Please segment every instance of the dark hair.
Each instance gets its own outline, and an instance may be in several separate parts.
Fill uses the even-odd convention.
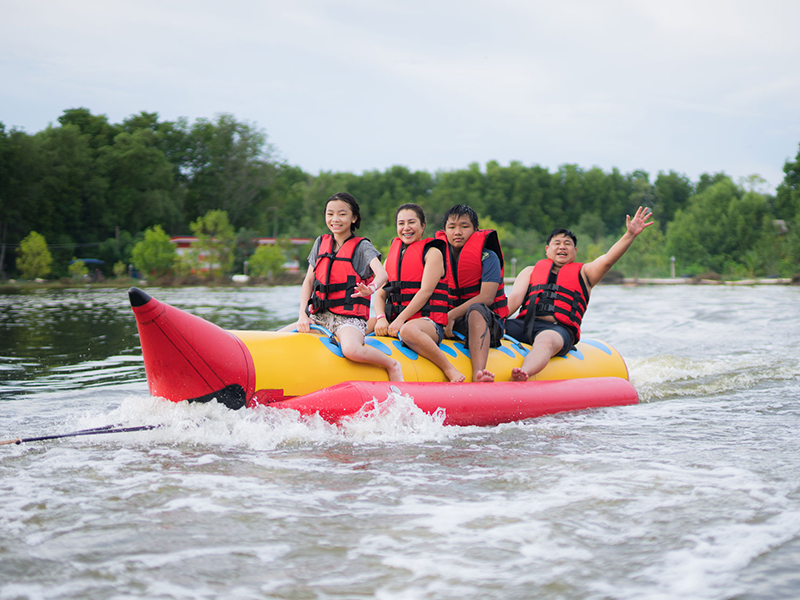
[[[327,211],[327,205],[333,201],[342,201],[349,205],[352,212],[355,217],[355,221],[351,225],[351,234],[359,228],[361,223],[360,208],[354,197],[348,193],[340,192],[333,195],[326,200],[325,207],[323,214],[324,216]]]
[[[575,234],[571,231],[567,229],[561,228],[555,228],[549,235],[546,241],[546,245],[550,245],[549,244],[552,238],[558,235],[565,235],[572,239],[575,247],[577,248],[577,238]]]
[[[442,229],[446,229],[447,223],[450,217],[454,217],[457,219],[463,216],[468,216],[475,230],[479,230],[479,221],[476,212],[469,206],[461,204],[462,205],[456,205],[450,208],[444,215],[442,223]]]
[[[414,211],[417,215],[423,227],[426,225],[426,218],[422,207],[414,203],[405,203],[397,208],[395,218],[395,222],[400,211],[405,210],[410,210]]]

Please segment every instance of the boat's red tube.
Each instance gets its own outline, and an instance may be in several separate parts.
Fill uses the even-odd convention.
[[[190,400],[203,401],[214,398],[232,408],[242,408],[255,391],[255,371],[252,357],[244,343],[234,335],[207,321],[154,299],[137,288],[131,288],[129,296],[138,327],[150,394],[174,401]]]
[[[444,408],[446,425],[466,425],[489,426],[561,412],[593,408],[634,404],[638,403],[638,393],[628,381],[617,377],[600,377],[598,378],[548,381],[477,383],[381,382],[346,382],[309,394],[269,405],[297,410],[302,414],[310,415],[317,413],[327,421],[336,422],[345,417],[356,413],[366,404],[374,400],[383,401],[394,391],[409,395],[420,409],[429,414]]]

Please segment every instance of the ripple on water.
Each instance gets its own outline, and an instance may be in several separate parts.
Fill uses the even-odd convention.
[[[444,427],[438,415],[423,415],[407,397],[390,396],[339,426],[272,407],[232,412],[216,404],[175,404],[147,396],[132,328],[119,349],[108,346],[120,337],[92,320],[97,351],[78,348],[79,332],[39,295],[46,327],[31,326],[28,339],[10,334],[0,341],[0,385],[23,387],[0,411],[0,429],[11,435],[56,433],[109,424],[164,424],[152,431],[2,447],[0,454],[0,552],[0,598],[212,597],[545,598],[621,598],[773,599],[791,597],[799,554],[800,524],[800,394],[797,387],[798,301],[792,290],[745,291],[741,298],[720,290],[597,289],[586,324],[626,356],[633,381],[646,403],[571,413],[485,428]],[[239,328],[265,317],[258,304],[268,306],[269,318],[292,318],[296,312],[296,288],[289,296],[192,290],[160,291],[153,294]],[[757,300],[788,314],[779,347],[750,307]],[[131,315],[124,301],[111,295],[90,300],[92,313],[120,301],[107,315],[129,325]],[[65,302],[76,309],[88,299],[77,294]],[[35,316],[33,304],[14,313]],[[10,314],[0,299],[0,320]],[[739,331],[754,331],[745,341]]]

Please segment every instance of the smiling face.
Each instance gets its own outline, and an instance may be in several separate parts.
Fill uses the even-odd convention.
[[[551,239],[545,249],[547,258],[553,261],[555,267],[560,268],[567,264],[574,262],[577,255],[577,250],[572,238],[565,234],[558,234]]]
[[[333,200],[327,203],[325,211],[325,221],[328,228],[334,236],[338,238],[342,237],[346,238],[351,236],[352,226],[355,222],[356,218],[350,207],[346,202],[339,200]]]
[[[396,219],[397,235],[405,245],[413,243],[422,239],[425,227],[420,218],[414,210],[409,209],[405,209],[398,212]]]
[[[449,244],[458,251],[462,248],[469,238],[475,231],[475,227],[467,214],[460,216],[453,216],[449,217],[445,225],[445,233]]]

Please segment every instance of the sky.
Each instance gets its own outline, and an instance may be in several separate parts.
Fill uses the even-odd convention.
[[[54,123],[66,108],[85,107],[115,123],[142,111],[157,112],[162,120],[208,118],[225,112],[266,132],[278,158],[307,172],[384,170],[395,165],[431,172],[462,169],[473,163],[541,165],[553,170],[566,163],[628,173],[641,168],[654,176],[673,170],[696,181],[702,173],[726,172],[736,180],[757,173],[767,181],[764,191],[771,191],[783,181],[783,163],[798,156],[800,135],[800,2],[793,0],[549,0],[335,0],[63,0],[0,0],[0,123],[34,133]]]

